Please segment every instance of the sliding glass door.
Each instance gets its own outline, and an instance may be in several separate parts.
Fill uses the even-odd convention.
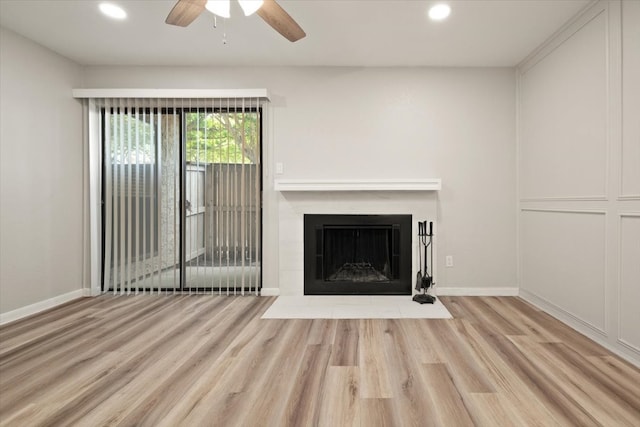
[[[258,109],[244,108],[236,102],[231,104],[219,102],[222,104],[185,111],[185,187],[186,201],[185,224],[185,285],[193,289],[235,293],[242,293],[244,289],[257,289],[260,279],[260,227],[261,223],[260,202],[260,115]]]
[[[105,99],[102,111],[103,181],[103,290],[119,293],[160,292],[203,292],[231,294],[257,293],[260,287],[261,209],[261,173],[260,169],[261,112],[258,100],[153,100]]]
[[[180,288],[180,269],[179,232],[181,223],[180,212],[180,166],[179,162],[180,144],[179,134],[180,116],[177,111],[164,108],[139,108],[121,100],[105,105],[103,119],[104,154],[103,175],[103,238],[104,246],[103,281],[104,288],[122,293],[168,289]]]

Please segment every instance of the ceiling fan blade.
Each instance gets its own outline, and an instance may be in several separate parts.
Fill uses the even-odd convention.
[[[303,30],[289,14],[279,5],[273,0],[265,0],[264,3],[256,13],[269,25],[290,41],[294,42],[306,36],[306,34]]]
[[[195,20],[205,8],[206,0],[178,0],[170,12],[165,21],[168,24],[185,27]]]

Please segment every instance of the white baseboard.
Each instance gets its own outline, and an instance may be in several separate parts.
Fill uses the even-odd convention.
[[[260,292],[261,296],[279,296],[280,294],[280,289],[278,288],[267,288],[263,287]]]
[[[612,344],[602,332],[593,328],[576,318],[566,313],[566,311],[550,302],[543,299],[531,293],[526,290],[520,289],[520,297],[524,300],[562,322],[588,338],[603,346],[608,350],[632,364],[640,368],[640,354],[629,347],[617,344]]]
[[[100,289],[90,288],[85,288],[84,290],[83,288],[84,294],[83,296],[88,297],[93,297],[101,295],[103,293]]]
[[[0,313],[0,325],[15,321],[38,313],[68,302],[75,299],[81,298],[85,296],[90,296],[90,289],[79,289],[68,293],[64,294],[20,308],[4,313]]]
[[[442,287],[436,286],[435,290],[435,294],[439,296],[519,296],[519,289],[516,287],[485,287],[481,288],[471,287]]]

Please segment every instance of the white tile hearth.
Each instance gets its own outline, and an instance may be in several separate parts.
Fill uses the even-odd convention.
[[[405,318],[450,319],[451,315],[438,298],[434,304],[420,304],[413,301],[411,296],[279,296],[263,315],[262,319],[354,319],[387,318],[396,319]]]

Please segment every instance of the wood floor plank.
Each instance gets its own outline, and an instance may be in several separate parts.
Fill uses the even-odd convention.
[[[496,335],[481,325],[475,325],[481,332],[487,341],[496,349],[504,360],[509,360],[514,368],[514,373],[521,378],[552,413],[554,417],[569,425],[592,426],[600,425],[595,418],[581,407],[565,390],[558,389],[554,379],[545,375],[538,366],[516,347],[506,336]]]
[[[118,392],[110,396],[105,396],[103,403],[81,418],[81,424],[94,425],[104,419],[108,419],[108,424],[127,424],[135,420],[134,425],[143,423],[136,418],[136,409],[149,404],[149,399],[145,399],[145,393],[149,392],[148,388],[151,381],[159,388],[163,389],[163,384],[171,383],[175,393],[154,394],[153,405],[164,405],[168,397],[179,398],[180,385],[193,379],[198,373],[193,373],[200,365],[189,363],[185,365],[184,361],[199,360],[203,359],[200,355],[205,352],[215,351],[219,346],[220,336],[211,332],[214,326],[224,326],[226,321],[233,324],[235,320],[229,316],[225,318],[224,314],[232,314],[231,310],[221,311],[218,316],[207,316],[208,309],[205,305],[200,312],[193,313],[199,321],[193,324],[190,336],[155,357],[150,357],[144,370],[133,377],[125,384],[119,387]],[[108,410],[115,407],[119,410]],[[166,404],[161,408],[169,408]]]
[[[381,321],[374,319],[364,319],[359,321],[359,361],[358,365],[360,368],[360,398],[389,398],[393,397],[389,376],[389,367],[386,359],[384,350],[383,325]]]
[[[114,329],[123,334],[123,330],[132,326],[137,327],[146,319],[151,318],[156,312],[167,308],[167,300],[158,299],[157,301],[147,300],[141,303],[139,307],[131,304],[115,304],[110,309],[110,315],[114,316],[116,320],[105,327],[104,321],[98,312],[78,320],[74,328],[61,328],[59,323],[40,328],[42,336],[37,345],[30,345],[33,341],[29,339],[29,344],[23,345],[17,350],[6,353],[0,357],[0,367],[4,373],[2,380],[11,381],[21,381],[16,376],[25,374],[25,368],[33,375],[33,369],[43,368],[52,364],[68,363],[81,348],[86,348],[88,344],[103,344],[107,336],[111,336]],[[81,339],[90,333],[90,340]],[[124,313],[120,312],[122,308],[131,310]],[[19,358],[13,358],[11,354],[19,354]],[[24,369],[14,369],[17,364]]]
[[[287,402],[287,397],[295,386],[296,373],[304,370],[303,366],[305,351],[307,349],[306,338],[310,330],[311,322],[300,320],[299,327],[274,359],[274,363],[269,369],[267,375],[262,383],[252,384],[250,398],[255,402],[245,413],[241,423],[245,425],[255,425],[259,422],[263,425],[276,426],[282,424]],[[311,400],[317,396],[305,396]],[[328,358],[322,362],[328,364]],[[312,402],[305,402],[306,405]]]
[[[581,354],[588,356],[604,356],[610,353],[601,346],[578,332],[549,315],[534,307],[520,298],[514,298],[509,300],[510,304],[517,308],[523,315],[528,317],[534,321],[539,327],[556,337],[556,342],[570,342],[572,346]]]
[[[253,318],[262,314],[266,308],[264,304],[255,304],[252,297],[241,297],[235,299],[238,310],[231,304],[218,316],[204,315],[205,322],[197,332],[202,332],[201,345],[188,343],[182,357],[183,362],[175,369],[170,371],[171,375],[159,381],[158,389],[165,393],[154,393],[136,405],[130,405],[136,407],[123,420],[123,424],[134,425],[157,425],[170,410],[174,406],[180,401],[182,395],[189,390],[194,382],[210,368],[209,361],[217,359],[243,329]],[[149,411],[150,406],[156,409],[153,411]],[[224,299],[224,297],[212,297]]]
[[[246,328],[245,332],[235,340],[230,349],[216,360],[210,360],[209,369],[195,381],[177,404],[173,406],[163,418],[159,425],[169,427],[182,424],[188,419],[206,419],[207,414],[214,413],[219,420],[226,413],[232,413],[240,411],[247,402],[245,398],[251,386],[259,383],[268,373],[269,366],[273,363],[273,359],[268,355],[276,353],[276,349],[286,342],[291,324],[287,320],[273,320],[266,321],[260,328]],[[239,347],[243,348],[241,352],[236,352]],[[168,384],[169,389],[164,392],[170,392],[170,385]]]
[[[499,426],[525,426],[530,425],[514,411],[510,401],[503,395],[499,393],[471,393],[466,396],[467,406],[474,419],[474,423],[478,426],[484,426],[488,427]]]
[[[492,309],[499,313],[505,319],[516,327],[520,331],[540,342],[559,342],[560,340],[555,336],[539,325],[532,319],[528,316],[525,316],[514,307],[510,302],[513,298],[505,297],[490,297],[483,300]]]
[[[474,318],[465,308],[460,305],[461,297],[449,296],[441,296],[437,298],[445,305],[453,317],[453,318],[471,320]]]
[[[361,426],[374,427],[393,427],[405,425],[400,415],[394,411],[393,399],[387,398],[364,398],[360,400],[361,416]]]
[[[152,336],[147,336],[150,340],[146,346],[142,345],[129,356],[121,350],[114,350],[109,352],[108,357],[104,357],[108,363],[108,369],[95,376],[86,379],[81,387],[76,391],[66,390],[64,394],[70,397],[54,413],[49,415],[49,420],[53,425],[61,423],[65,420],[72,423],[78,422],[97,408],[103,410],[103,403],[116,398],[115,404],[106,406],[112,408],[109,416],[108,423],[117,424],[126,413],[131,410],[131,406],[119,404],[124,396],[129,396],[128,387],[135,387],[135,383],[146,377],[146,382],[165,379],[159,373],[166,372],[171,373],[171,369],[162,368],[178,358],[179,343],[185,331],[192,330],[193,334],[190,338],[199,335],[208,322],[214,323],[215,317],[206,315],[206,308],[215,306],[216,301],[212,299],[210,303],[202,307],[202,311],[194,312],[189,315],[182,313],[184,320],[180,322],[175,322],[175,326],[170,328],[163,328],[163,332],[158,331]],[[219,318],[225,316],[224,310],[217,313]],[[165,395],[164,398],[172,397],[176,399],[177,395]],[[185,300],[190,297],[181,297]],[[159,334],[161,339],[156,339]],[[159,411],[164,407],[160,406]]]
[[[503,315],[490,307],[487,302],[491,297],[478,297],[473,299],[468,299],[462,298],[458,300],[461,307],[474,318],[486,325],[495,331],[505,335],[523,335],[525,332],[519,329],[510,319],[506,319]]]
[[[425,384],[429,390],[437,390],[437,393],[430,393],[429,395],[435,409],[430,416],[437,419],[432,422],[436,425],[458,427],[471,426],[475,425],[460,393],[456,387],[450,372],[446,364],[442,363],[436,364],[423,364],[420,373],[425,380]]]
[[[257,404],[262,407],[275,399],[279,405],[274,411],[281,412],[284,401],[283,396],[267,391],[267,387],[279,388],[284,380],[282,372],[283,366],[289,369],[295,358],[300,357],[305,346],[304,335],[309,331],[310,322],[301,320],[288,321],[270,320],[265,322],[279,328],[275,333],[269,333],[267,337],[256,339],[258,345],[251,353],[245,352],[232,360],[227,370],[211,384],[208,392],[203,395],[196,395],[197,400],[188,414],[180,423],[187,425],[203,425],[216,418],[223,425],[243,425],[244,419],[254,419]],[[293,352],[288,344],[297,343]],[[253,425],[248,420],[246,425]],[[266,419],[267,411],[262,420]]]
[[[358,347],[359,349],[359,321],[356,319],[338,319],[335,334],[333,351],[331,361],[332,366],[357,366],[359,358]]]
[[[332,345],[335,340],[336,331],[339,320],[337,319],[313,319],[307,339],[307,344],[312,345]]]
[[[430,340],[434,337],[426,332],[430,327],[430,321],[426,319],[403,319],[399,324],[402,329],[404,334],[409,338],[410,344],[413,348],[416,355],[416,363],[422,364],[425,363],[441,363],[443,362],[434,342]]]
[[[401,415],[402,421],[408,425],[433,426],[437,425],[434,413],[438,410],[433,403],[433,395],[434,390],[421,376],[424,366],[418,363],[414,349],[409,345],[409,338],[404,333],[398,320],[390,319],[384,321],[384,348],[389,370],[393,373],[390,377],[393,398],[391,401],[394,414]]]
[[[101,303],[101,298],[80,298],[39,313],[36,315],[26,317],[0,326],[0,349],[14,337],[19,336],[22,342],[28,341],[29,332],[36,330],[40,327],[44,326],[48,326],[60,320],[65,321],[73,317],[75,313],[79,313],[97,306]]]
[[[331,353],[331,345],[326,345],[315,344],[313,345],[308,345],[303,356],[300,368],[297,373],[293,381],[293,386],[289,395],[284,412],[276,421],[282,420],[281,425],[296,427],[297,426],[318,425],[320,416],[319,408],[320,408],[319,402],[323,400],[324,383]],[[304,392],[307,390],[318,390],[321,392],[312,394]]]
[[[637,368],[628,362],[618,357],[610,355],[604,355],[606,356],[594,357],[586,357],[591,360],[598,359],[598,361],[603,362],[600,366],[607,371],[625,378],[629,379],[634,377],[637,372]],[[638,387],[640,384],[635,383]]]
[[[522,380],[516,373],[509,360],[502,358],[498,350],[477,331],[478,324],[473,325],[469,320],[461,320],[458,329],[460,335],[473,350],[478,360],[485,368],[496,387],[497,392],[501,399],[509,403],[508,407],[513,407],[519,419],[523,421],[522,425],[544,427],[560,425],[552,414],[532,391],[527,382]],[[474,412],[474,419],[482,419],[483,415]]]
[[[622,401],[638,413],[640,419],[640,379],[637,374],[637,370],[629,370],[625,372],[621,372],[611,368],[612,364],[605,361],[607,360],[616,359],[611,357],[590,357],[586,358],[573,349],[563,343],[553,344],[546,344],[546,348],[566,364],[577,367],[584,375],[589,377],[591,382],[610,395]]]
[[[352,366],[329,366],[327,369],[327,377],[324,383],[321,395],[322,397],[319,410],[319,426],[327,427],[342,426],[368,426],[372,424],[362,422],[361,401],[368,399],[360,399],[360,385],[359,380],[360,372],[358,367]]]
[[[494,386],[488,378],[487,374],[484,369],[478,362],[476,357],[468,344],[461,340],[455,326],[457,320],[433,320],[429,322],[430,327],[426,331],[430,338],[429,342],[432,342],[441,355],[438,357],[449,365],[453,374],[456,385],[460,391],[465,393],[478,392],[495,392]]]
[[[2,369],[0,377],[0,386],[3,390],[10,387],[11,393],[0,399],[0,413],[7,411],[24,401],[33,402],[41,400],[46,401],[52,393],[59,393],[66,397],[67,390],[71,392],[77,392],[93,385],[96,378],[102,378],[113,370],[117,365],[123,361],[113,349],[117,349],[125,355],[129,349],[138,348],[145,342],[147,337],[151,337],[169,328],[174,321],[171,317],[163,318],[149,317],[139,322],[134,322],[127,328],[110,330],[111,334],[100,343],[90,342],[90,346],[84,346],[82,351],[76,350],[73,356],[66,362],[56,365],[57,369],[51,369],[51,365],[34,365],[33,361],[27,358],[26,367],[15,367],[16,371],[21,372],[20,376],[13,375],[10,369],[6,371]],[[164,309],[171,310],[182,302],[181,298],[162,300]],[[102,329],[97,327],[96,332],[101,333]],[[49,333],[56,335],[55,331]]]
[[[526,354],[528,359],[533,361],[553,383],[557,389],[561,389],[585,411],[589,408],[588,413],[602,425],[616,425],[633,427],[635,424],[634,417],[637,421],[638,412],[634,414],[633,408],[627,407],[626,402],[616,400],[615,395],[606,392],[589,381],[582,380],[578,367],[569,365],[565,363],[551,352],[547,350],[546,346],[540,344],[530,337],[516,336],[508,338],[520,349],[522,353]]]
[[[104,296],[84,299],[0,328],[0,384],[0,426],[90,425],[171,427],[180,425],[263,426],[503,426],[640,425],[640,370],[540,310],[515,297],[441,297],[455,319],[260,319],[275,297],[173,296],[156,295]]]

